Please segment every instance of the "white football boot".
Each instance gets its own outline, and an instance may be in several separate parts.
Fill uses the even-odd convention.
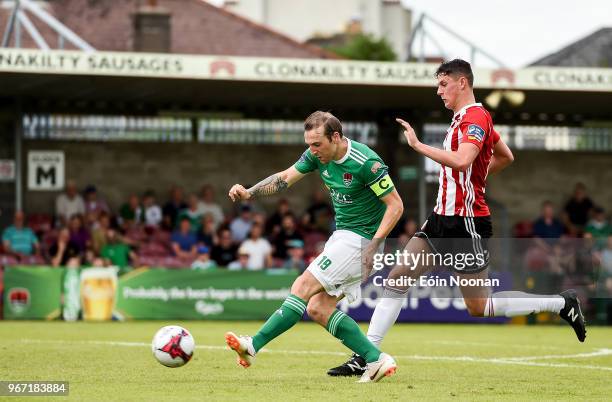
[[[394,359],[389,355],[385,353],[381,353],[379,359],[374,362],[368,363],[365,371],[361,378],[358,382],[362,383],[369,382],[379,382],[382,378],[391,376],[395,373],[397,369],[397,365]]]
[[[227,332],[225,335],[225,340],[227,345],[238,354],[237,360],[238,364],[245,368],[250,367],[254,361],[255,357],[255,351],[252,344],[252,338],[249,336],[238,336],[231,332]]]

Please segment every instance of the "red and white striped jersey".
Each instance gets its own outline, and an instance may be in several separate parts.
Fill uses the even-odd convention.
[[[493,127],[492,119],[488,111],[479,102],[464,107],[454,115],[443,144],[443,150],[456,152],[462,142],[468,142],[477,146],[480,150],[476,158],[464,173],[441,164],[439,178],[439,189],[434,213],[441,215],[450,216],[454,215],[471,217],[488,216],[490,212],[484,198],[488,167],[493,154],[493,149],[500,137]]]

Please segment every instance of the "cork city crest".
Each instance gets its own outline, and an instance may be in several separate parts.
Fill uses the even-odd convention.
[[[349,188],[352,183],[353,177],[351,173],[346,172],[346,173],[343,174],[343,181],[345,186]]]

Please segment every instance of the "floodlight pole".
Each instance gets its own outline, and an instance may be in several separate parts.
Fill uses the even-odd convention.
[[[8,47],[11,35],[15,33],[15,47],[21,47],[21,23],[36,43],[38,47],[44,50],[49,50],[49,46],[34,25],[22,10],[27,10],[56,32],[60,38],[59,43],[62,48],[65,40],[71,43],[80,50],[88,52],[93,52],[97,50],[89,44],[75,33],[38,5],[30,0],[15,0],[15,4],[10,18],[5,30],[2,42],[2,47]]]
[[[16,108],[15,112],[16,117],[15,132],[15,174],[15,211],[23,211],[23,201],[22,170],[22,149],[23,127],[23,117],[21,99],[18,99],[16,103]]]
[[[19,3],[20,0],[16,0],[15,5],[12,11],[4,33],[2,43],[2,47],[7,47],[10,40],[10,37],[15,25],[15,23],[19,9],[20,4]]]
[[[25,28],[36,43],[38,47],[44,50],[48,50],[50,49],[48,45],[42,36],[35,27],[25,13],[18,11],[18,20]],[[20,47],[19,45],[15,47]]]
[[[470,47],[471,58],[470,62],[474,63],[477,54],[481,54],[496,64],[501,68],[505,68],[505,64],[494,56],[487,52],[456,32],[427,14],[423,13],[420,17],[411,34],[408,46],[408,58],[409,60],[414,57],[414,52],[413,50],[415,38],[420,33],[420,53],[419,60],[424,60],[424,42],[425,36],[431,39],[441,52],[445,58],[445,55],[441,48],[440,44],[436,42],[431,33],[426,30],[424,22],[427,20],[435,25],[444,31]]]

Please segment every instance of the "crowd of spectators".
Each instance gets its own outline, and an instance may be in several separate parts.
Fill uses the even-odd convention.
[[[160,203],[153,191],[148,190],[141,194],[133,193],[113,212],[94,186],[88,185],[81,192],[74,181],[67,181],[65,192],[57,196],[54,215],[34,214],[28,217],[21,211],[15,213],[13,225],[3,231],[0,265],[105,266],[116,266],[122,269],[140,266],[201,269],[259,270],[273,268],[287,268],[303,271],[322,249],[327,238],[334,229],[333,209],[323,191],[317,191],[307,209],[299,214],[287,199],[280,199],[272,213],[267,215],[254,201],[238,204],[232,212],[226,213],[216,201],[213,189],[210,185],[204,185],[198,194],[185,194],[181,187],[175,186],[170,190],[166,202]]]
[[[515,226],[515,237],[532,238],[524,255],[524,263],[528,272],[545,274],[550,278],[557,278],[551,281],[554,287],[576,287],[589,293],[608,297],[612,296],[612,226],[609,221],[604,208],[595,204],[588,195],[586,187],[581,183],[577,183],[572,195],[559,212],[553,201],[546,200],[542,203],[540,216],[531,222],[521,222]]]
[[[117,211],[112,211],[93,185],[86,186],[80,193],[74,181],[68,181],[65,192],[57,196],[54,215],[32,215],[28,217],[21,211],[15,212],[13,225],[3,230],[0,265],[110,265],[122,268],[140,266],[202,269],[257,270],[272,268],[290,268],[303,271],[322,249],[325,242],[334,228],[333,211],[324,192],[317,191],[305,211],[298,213],[287,199],[279,199],[273,212],[267,215],[256,203],[248,202],[236,205],[233,211],[224,211],[216,201],[213,187],[205,184],[198,194],[185,194],[179,185],[170,189],[167,200],[161,204],[152,190],[139,194],[131,193]],[[585,186],[579,183],[559,214],[552,201],[543,202],[540,216],[532,222],[523,222],[515,225],[515,237],[530,238],[530,244],[524,255],[524,266],[531,272],[545,272],[563,279],[567,285],[598,282],[612,296],[612,229],[604,209],[598,206],[589,198]],[[403,219],[392,234],[400,246],[405,244],[419,227],[414,219]]]

